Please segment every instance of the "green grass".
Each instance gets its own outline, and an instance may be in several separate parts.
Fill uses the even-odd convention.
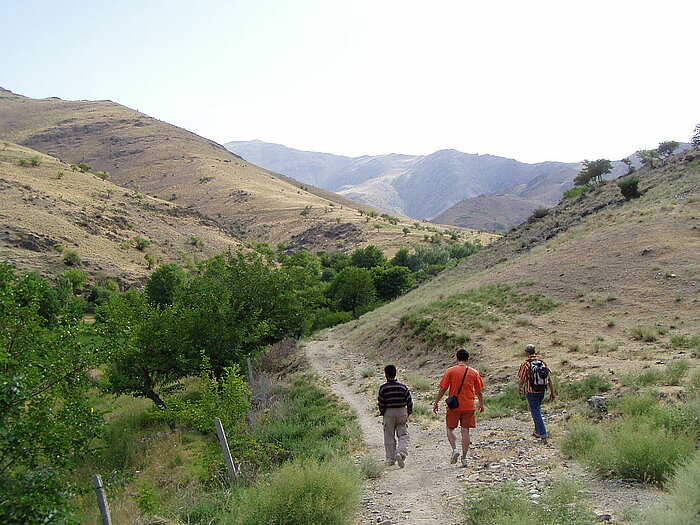
[[[689,362],[685,359],[679,360],[675,360],[670,363],[663,369],[651,369],[643,372],[627,374],[621,378],[623,385],[638,388],[646,387],[654,385],[679,385],[689,368]]]
[[[485,397],[485,408],[484,417],[489,418],[501,417],[515,413],[528,410],[528,406],[526,398],[518,394],[518,386],[515,382],[509,384],[502,393],[494,396],[489,396]]]
[[[586,399],[594,395],[606,392],[611,389],[611,383],[604,378],[597,375],[592,375],[580,380],[569,382],[561,382],[558,386],[559,393],[562,398],[568,400],[573,400]]]
[[[237,525],[258,525],[262,523],[281,525],[321,524],[328,525],[350,525],[359,503],[360,489],[360,479],[358,469],[348,462],[320,462],[306,461],[288,463],[253,490],[247,490],[231,510],[233,515],[230,521],[224,519],[219,523],[229,523]]]
[[[407,373],[405,376],[407,382],[415,391],[422,392],[429,391],[437,388],[432,380],[423,376],[413,373]]]
[[[475,491],[470,488],[470,494],[463,507],[464,520],[465,525],[518,525],[527,524],[550,525],[587,525],[591,523],[593,513],[580,498],[578,485],[568,480],[559,480],[535,503],[529,499],[526,492],[510,483],[502,483]]]

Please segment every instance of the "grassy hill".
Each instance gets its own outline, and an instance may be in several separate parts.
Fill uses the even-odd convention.
[[[511,378],[526,343],[536,343],[563,381],[594,372],[618,382],[620,376],[643,367],[654,370],[675,358],[688,357],[692,366],[699,366],[700,339],[700,156],[697,150],[675,156],[659,169],[638,171],[643,197],[625,202],[615,181],[608,181],[584,195],[563,201],[544,217],[528,221],[486,249],[391,304],[366,315],[344,329],[351,339],[380,361],[390,359],[433,378],[451,361],[455,344],[465,344],[474,350],[475,366],[486,373],[489,393],[498,392]]]
[[[0,259],[9,261],[22,270],[36,270],[45,275],[52,275],[68,268],[64,260],[67,250],[73,250],[81,260],[79,267],[92,274],[102,273],[117,278],[126,283],[138,281],[150,273],[147,255],[152,256],[156,262],[176,261],[182,264],[241,246],[241,242],[214,221],[190,209],[118,186],[93,174],[73,171],[70,165],[55,158],[9,142],[2,142],[0,146],[0,222]],[[136,246],[139,238],[147,241],[140,251]]]
[[[374,244],[391,253],[408,244],[422,242],[422,236],[404,235],[403,230],[414,222],[406,219],[396,224],[380,221],[380,228],[362,212],[371,210],[352,201],[251,165],[214,142],[110,101],[65,101],[55,98],[35,100],[0,89],[0,139],[20,144],[70,163],[86,163],[96,171],[109,172],[109,180],[120,186],[173,203],[211,218],[219,227],[242,240],[267,242],[274,246],[280,243],[296,248],[339,250],[348,251],[359,245]]]

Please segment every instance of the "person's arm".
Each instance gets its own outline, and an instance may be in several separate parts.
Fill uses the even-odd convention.
[[[440,387],[437,392],[435,400],[433,404],[433,412],[436,413],[438,412],[439,406],[438,404],[440,400],[446,391],[447,389],[443,387]]]
[[[525,384],[526,378],[524,377],[523,376],[520,380],[518,389],[519,393],[521,396],[525,394]]]
[[[412,412],[413,408],[413,404],[412,397],[410,391],[407,387],[406,392],[406,394],[407,412],[409,416]]]
[[[552,380],[552,375],[550,370],[550,374],[548,376],[548,383],[550,394],[550,400],[554,400],[556,396],[555,390],[554,388],[554,384]]]
[[[483,394],[481,390],[480,390],[476,392],[476,395],[479,401],[479,405],[478,408],[479,412],[483,413],[484,411],[484,401]]]
[[[381,415],[383,415],[386,407],[385,405],[385,401],[382,394],[382,388],[380,387],[378,395],[378,399],[377,402],[379,411]]]

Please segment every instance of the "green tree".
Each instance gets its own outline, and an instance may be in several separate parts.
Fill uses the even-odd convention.
[[[655,150],[641,150],[637,152],[637,154],[640,160],[644,165],[648,164],[650,168],[654,168],[653,162],[660,157],[659,151],[654,149]]]
[[[601,183],[604,175],[610,173],[612,170],[612,164],[610,160],[606,159],[599,159],[594,161],[584,160],[582,163],[583,167],[574,180],[574,184],[578,186],[583,186],[588,185],[591,183]]]
[[[636,168],[632,165],[632,160],[629,158],[625,158],[620,161],[623,163],[627,166],[627,175],[629,175],[635,172]]]
[[[664,141],[659,144],[657,150],[662,158],[666,158],[672,155],[675,150],[680,146],[679,142],[675,141]]]
[[[700,124],[697,124],[694,129],[694,132],[691,141],[692,146],[696,148],[700,147]]]
[[[641,196],[641,192],[639,192],[638,188],[639,180],[636,175],[630,175],[618,181],[618,185],[620,189],[622,194],[626,200],[630,200]]]
[[[46,319],[39,313],[50,284],[36,276],[17,277],[10,265],[0,263],[0,523],[61,523],[69,520],[71,487],[69,475],[79,459],[89,454],[89,443],[99,433],[101,415],[91,409],[86,394],[88,386],[86,371],[95,364],[99,353],[80,338],[75,323],[66,318],[57,324],[55,318]]]
[[[133,238],[131,242],[133,243],[136,248],[140,251],[144,251],[145,249],[151,245],[151,241],[149,239],[139,236]]]
[[[78,253],[75,249],[66,249],[62,252],[63,258],[64,263],[71,266],[76,265],[81,265],[82,261]]]
[[[164,306],[173,304],[176,295],[182,288],[185,285],[187,274],[181,267],[174,263],[169,263],[161,266],[153,272],[145,286],[145,291],[147,299],[152,303],[159,306]]]
[[[391,266],[397,266],[410,267],[410,254],[409,249],[404,247],[398,250],[394,257],[390,261]]]
[[[354,251],[351,257],[351,264],[359,268],[371,268],[384,265],[387,261],[383,252],[373,245],[369,245],[364,248],[359,248]]]
[[[331,298],[338,304],[341,309],[348,311],[352,311],[353,317],[357,317],[360,309],[370,306],[374,301],[376,297],[376,291],[371,272],[365,268],[360,268],[353,266],[348,266],[338,273],[331,282],[328,292]]]
[[[377,294],[380,300],[385,301],[391,300],[408,291],[415,281],[410,270],[404,266],[391,266],[387,268],[381,267],[376,267],[372,269],[372,273]]]

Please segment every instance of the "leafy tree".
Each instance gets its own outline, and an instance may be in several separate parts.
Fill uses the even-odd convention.
[[[409,249],[404,247],[398,250],[394,257],[390,261],[391,266],[397,266],[410,267],[410,254]]]
[[[39,313],[50,284],[36,276],[17,277],[10,265],[0,263],[0,523],[59,523],[69,521],[69,499],[72,488],[67,477],[79,459],[89,453],[88,444],[99,432],[101,416],[90,408],[85,393],[89,384],[84,373],[94,364],[98,355],[92,347],[82,342],[75,325],[67,319],[45,318]]]
[[[408,291],[415,281],[410,270],[404,266],[392,266],[387,268],[381,267],[376,267],[372,269],[374,283],[379,299],[383,301],[389,301]]]
[[[662,158],[666,158],[673,154],[673,152],[680,146],[679,142],[675,141],[666,141],[660,143],[657,150]]]
[[[691,144],[696,148],[700,147],[700,124],[697,124],[695,127],[692,139],[691,140]]]
[[[599,159],[594,161],[584,160],[582,163],[583,167],[574,180],[574,185],[581,186],[589,185],[591,182],[596,183],[602,182],[604,175],[612,171],[612,164],[610,160],[606,159]]]
[[[69,269],[63,272],[59,278],[59,281],[65,280],[71,288],[73,294],[77,294],[81,292],[87,283],[88,279],[87,276],[83,270],[76,268],[72,268],[74,269]]]
[[[625,158],[620,161],[623,163],[627,166],[627,175],[629,175],[635,172],[636,168],[632,165],[632,160],[629,158]]]
[[[653,162],[660,157],[659,151],[654,149],[655,150],[641,150],[637,152],[637,154],[641,161],[644,165],[648,164],[650,168],[654,168]]]
[[[331,283],[328,292],[330,296],[343,310],[352,311],[353,317],[357,318],[359,309],[367,307],[374,302],[376,295],[376,291],[371,273],[368,269],[351,266],[345,268],[337,274]]]
[[[169,263],[161,266],[153,272],[145,286],[145,292],[149,301],[158,306],[165,306],[173,304],[176,293],[181,290],[186,281],[186,273],[181,267],[174,263]]]
[[[132,242],[136,248],[140,251],[143,251],[152,244],[150,240],[140,236],[139,236],[132,238]]]
[[[361,268],[371,268],[383,265],[386,263],[386,258],[383,252],[373,245],[369,245],[364,248],[359,248],[354,251],[351,257],[351,261],[352,265]]]

